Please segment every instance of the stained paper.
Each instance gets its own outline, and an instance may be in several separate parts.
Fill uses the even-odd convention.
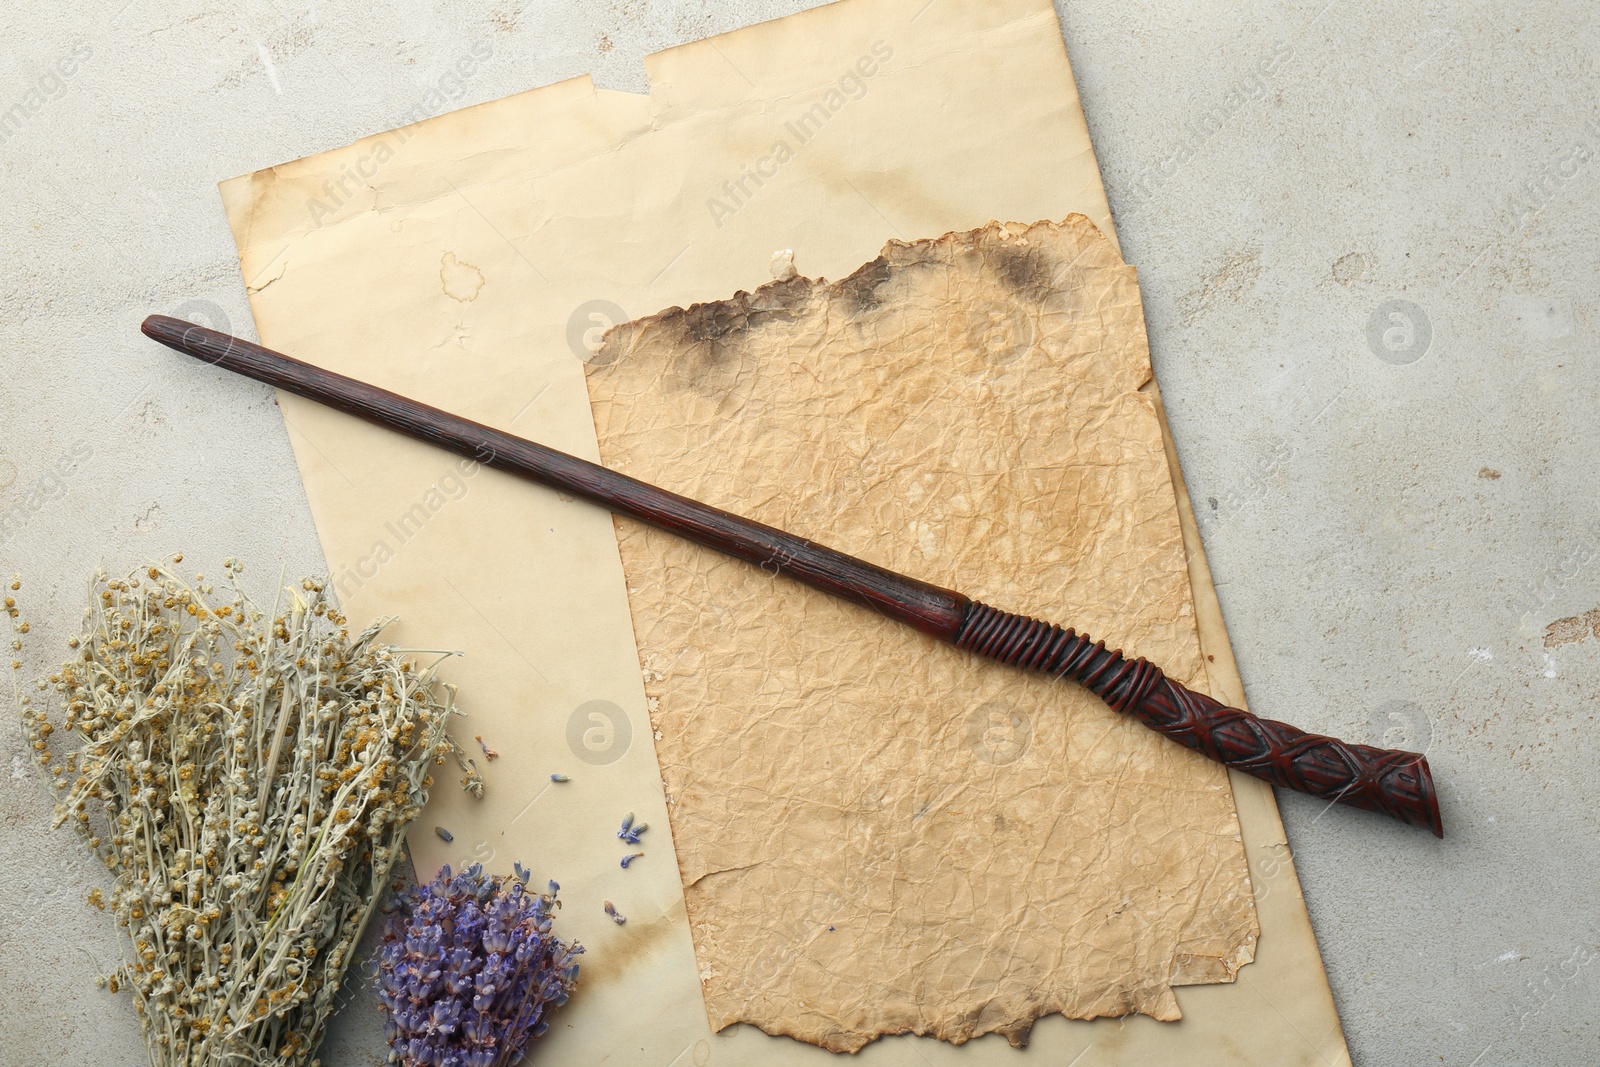
[[[1059,220],[1079,211],[1116,243],[1055,13],[1044,0],[851,0],[646,57],[650,96],[599,90],[582,77],[473,107],[225,182],[222,189],[258,331],[267,345],[587,458],[600,458],[584,373],[605,328],[671,307],[721,300],[767,281],[773,253],[787,249],[807,276],[845,279],[886,245],[980,228],[990,219]],[[397,614],[396,639],[416,647],[464,651],[445,668],[472,717],[464,726],[498,751],[482,802],[441,789],[410,842],[422,870],[477,861],[507,871],[514,860],[562,883],[561,929],[587,946],[578,991],[535,1052],[542,1064],[802,1065],[835,1062],[832,1052],[744,1024],[713,1030],[678,863],[649,699],[664,663],[640,661],[616,530],[607,513],[285,395],[279,398],[335,587],[353,621]],[[1021,1052],[1000,1033],[956,1045],[928,1037],[884,1036],[860,1049],[861,1060],[900,1067],[990,1062],[1339,1064],[1345,1055],[1336,1016],[1268,787],[1231,777],[1262,930],[1255,960],[1228,982],[1176,988],[1183,1020],[1040,1018]],[[1236,704],[1243,700],[1173,456],[1168,453],[1210,691]],[[1113,620],[1072,615],[1060,589],[1022,596],[1027,560],[1000,560],[984,575],[958,568],[966,591],[1133,641]],[[926,677],[955,691],[972,676],[963,656],[931,647]],[[1003,712],[974,730],[1001,760],[1016,750]],[[758,656],[728,632],[686,656]],[[614,837],[628,810],[651,825],[636,847]],[[843,657],[873,622],[854,613],[837,647]],[[771,505],[726,489],[718,501],[755,511]],[[789,964],[776,955],[748,963],[772,972]],[[1153,580],[1130,573],[1121,589]]]
[[[1040,1014],[1180,1016],[1171,982],[1229,981],[1252,956],[1258,926],[1226,770],[1118,715],[1080,688],[976,659],[907,627],[781,579],[782,560],[759,569],[718,557],[649,527],[618,519],[621,550],[707,1006],[714,1026],[744,1022],[843,1052],[883,1035],[910,1031],[959,1043],[995,1031],[1020,1045]],[[603,458],[618,468],[897,570],[1096,633],[1197,686],[1204,676],[1179,521],[1156,411],[1135,274],[1081,214],[1061,224],[1002,225],[884,248],[881,255],[836,283],[793,276],[743,294],[618,325],[595,354],[588,377]]]

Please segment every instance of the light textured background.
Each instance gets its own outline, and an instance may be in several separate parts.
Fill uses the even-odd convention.
[[[1500,1065],[1592,1062],[1600,1043],[1600,861],[1595,728],[1600,636],[1545,647],[1547,624],[1600,607],[1596,335],[1600,231],[1600,39],[1593,5],[1565,0],[1517,16],[1492,5],[1261,2],[1179,5],[1071,0],[1060,13],[1127,258],[1140,268],[1156,364],[1254,711],[1357,740],[1426,747],[1444,793],[1447,840],[1287,794],[1280,800],[1356,1064]],[[228,553],[250,560],[257,590],[322,563],[281,420],[266,389],[199,375],[136,334],[143,314],[168,311],[252,333],[216,180],[346,143],[410,118],[455,59],[486,42],[493,55],[452,97],[461,107],[590,70],[607,87],[643,90],[642,54],[810,5],[634,0],[591,5],[406,3],[397,10],[337,0],[305,15],[267,4],[102,0],[0,12],[0,113],[38,87],[44,104],[0,138],[0,571],[22,570],[37,667],[76,617],[87,573],[179,549],[209,571]],[[99,876],[73,838],[47,830],[47,800],[25,765],[10,715],[0,727],[13,772],[0,789],[0,959],[8,1005],[0,1015],[0,1064],[145,1062],[131,1010],[89,984],[116,946],[82,897]],[[359,991],[324,1050],[331,1065],[383,1062],[377,1012]],[[46,73],[75,48],[90,53],[59,83]]]

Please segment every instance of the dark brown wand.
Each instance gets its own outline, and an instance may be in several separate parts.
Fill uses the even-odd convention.
[[[1143,658],[1131,660],[1082,634],[987,606],[961,594],[905,576],[779,530],[669,492],[608,469],[213,330],[165,316],[149,316],[141,327],[146,335],[178,351],[478,461],[583,498],[621,514],[765,568],[772,568],[826,592],[859,603],[961,648],[1012,665],[1073,678],[1115,709],[1205,756],[1276,785],[1351,806],[1382,812],[1443,837],[1441,817],[1428,763],[1420,754],[1347,743],[1228,707],[1170,679]]]

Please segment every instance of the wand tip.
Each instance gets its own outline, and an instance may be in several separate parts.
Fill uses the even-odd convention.
[[[148,315],[141,324],[140,329],[145,336],[171,347],[177,347],[186,329],[198,329],[194,324],[165,315]]]
[[[227,369],[239,370],[237,357],[248,353],[254,347],[238,338],[185,320],[164,315],[150,315],[143,320],[140,329],[144,335],[172,349],[209,363],[223,366]]]

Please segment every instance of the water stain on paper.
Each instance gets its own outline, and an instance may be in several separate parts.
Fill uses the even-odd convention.
[[[485,277],[481,270],[472,264],[459,260],[455,254],[447,251],[443,254],[439,273],[443,292],[452,299],[464,303],[475,301],[485,282]]]

